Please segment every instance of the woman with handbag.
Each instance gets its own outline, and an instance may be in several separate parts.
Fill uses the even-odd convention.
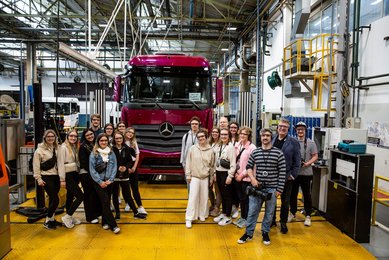
[[[117,169],[117,163],[115,154],[112,151],[108,144],[109,142],[109,136],[104,133],[98,135],[95,145],[89,159],[89,171],[92,178],[94,182],[93,183],[94,188],[96,191],[101,203],[102,213],[102,224],[104,230],[110,229],[116,234],[120,232],[120,228],[119,228],[113,215],[110,208],[110,201],[114,179],[116,175]]]
[[[236,167],[235,180],[235,188],[237,191],[240,204],[241,212],[241,217],[236,221],[234,223],[237,227],[242,228],[246,227],[247,221],[249,201],[249,198],[246,192],[247,187],[250,185],[251,181],[247,173],[246,168],[250,154],[257,148],[252,142],[252,132],[251,128],[247,127],[242,127],[239,131],[240,140],[235,146],[236,161],[237,163]]]
[[[134,162],[134,165],[130,168],[128,170],[129,174],[129,180],[133,196],[137,205],[138,205],[138,212],[142,214],[147,215],[148,214],[142,204],[142,202],[139,190],[139,183],[138,185],[139,179],[138,174],[136,170],[138,165],[140,152],[138,146],[136,139],[135,129],[132,127],[128,127],[125,131],[125,136],[126,142],[125,142],[127,145],[135,150],[136,156],[132,158]],[[125,211],[129,211],[130,208],[128,204],[127,204],[125,208]]]
[[[186,228],[192,228],[192,221],[200,219],[203,223],[208,216],[208,207],[207,203],[208,193],[208,187],[213,185],[214,177],[214,170],[215,155],[207,140],[207,130],[201,129],[195,134],[199,142],[190,147],[186,158],[185,169],[186,180],[190,186],[190,190],[186,212]]]
[[[99,222],[98,217],[101,216],[101,204],[96,191],[93,186],[93,182],[94,182],[89,173],[89,158],[94,146],[94,133],[92,129],[86,129],[82,132],[82,136],[81,140],[85,140],[81,144],[79,150],[80,172],[80,180],[83,188],[84,196],[84,209],[86,221],[96,225]]]
[[[232,198],[232,186],[231,184],[234,177],[236,165],[236,158],[235,154],[234,147],[230,142],[228,129],[221,129],[220,136],[221,141],[216,149],[216,179],[218,187],[221,193],[222,199],[222,213],[217,217],[213,220],[221,226],[231,224]]]
[[[73,228],[75,224],[81,224],[81,221],[73,217],[73,214],[82,202],[83,200],[83,193],[79,185],[79,169],[80,167],[78,155],[78,132],[74,129],[67,133],[65,142],[59,147],[58,154],[58,170],[62,187],[66,187],[67,192],[66,201],[65,208],[66,206],[66,214],[62,217],[62,221],[64,225],[68,228]]]
[[[49,129],[44,132],[43,138],[43,142],[39,144],[34,154],[33,159],[33,168],[34,176],[39,186],[42,186],[46,192],[49,198],[49,202],[46,219],[43,226],[47,229],[56,229],[57,226],[61,224],[55,220],[55,212],[59,204],[59,200],[58,193],[60,189],[60,179],[58,174],[57,163],[57,153],[58,149],[57,136],[54,130]]]
[[[136,207],[133,199],[131,195],[130,187],[129,182],[129,174],[128,169],[132,167],[134,163],[132,157],[136,156],[134,149],[127,146],[124,142],[124,135],[120,132],[116,132],[113,136],[113,145],[112,150],[116,156],[117,162],[117,173],[113,185],[113,190],[112,199],[116,214],[115,219],[119,220],[120,218],[119,199],[118,201],[119,193],[119,185],[122,190],[122,194],[124,199],[134,213],[134,219],[144,219],[147,217],[144,215],[139,213]]]

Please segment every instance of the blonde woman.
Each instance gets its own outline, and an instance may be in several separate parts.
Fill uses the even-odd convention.
[[[58,170],[61,182],[61,186],[65,186],[67,191],[66,202],[65,206],[66,208],[66,214],[62,217],[62,221],[67,228],[73,228],[75,224],[79,224],[82,222],[79,220],[74,218],[73,215],[76,210],[84,199],[84,195],[79,185],[80,181],[80,176],[79,172],[80,167],[80,163],[78,155],[78,132],[74,129],[67,134],[65,142],[59,147],[58,154]]]
[[[129,147],[134,149],[136,154],[135,158],[133,157],[134,165],[128,169],[129,175],[129,179],[132,192],[133,196],[138,207],[138,212],[141,214],[147,215],[147,213],[144,207],[143,208],[141,197],[139,191],[139,187],[138,183],[139,179],[138,174],[136,170],[138,165],[140,152],[138,146],[136,138],[135,129],[132,127],[128,127],[125,131],[125,136],[126,142],[125,142]],[[129,205],[127,204],[125,208],[125,211],[129,211],[130,209]]]
[[[217,185],[214,183],[213,185],[209,187],[209,199],[211,204],[210,209],[210,214],[212,217],[216,217],[221,214],[220,213],[221,200],[221,194],[219,190]],[[220,141],[220,128],[215,126],[214,128],[213,126],[209,139],[209,145],[210,145],[216,154],[216,148],[218,145]]]
[[[57,136],[54,130],[49,129],[44,132],[43,138],[43,142],[39,144],[34,154],[33,159],[33,168],[34,176],[39,186],[42,186],[46,192],[49,198],[49,202],[46,219],[44,223],[44,228],[54,230],[60,223],[55,220],[55,211],[59,204],[59,200],[58,193],[60,189],[60,179],[58,174],[57,163],[58,165],[57,155],[58,149]]]
[[[109,142],[109,137],[106,133],[102,133],[97,137],[95,145],[89,159],[89,171],[91,176],[94,181],[93,186],[96,191],[101,203],[102,213],[102,224],[104,230],[110,229],[116,234],[120,232],[120,228],[119,228],[113,215],[110,208],[110,199],[112,192],[113,183],[116,175],[117,169],[117,163],[115,154],[112,151],[108,144]]]

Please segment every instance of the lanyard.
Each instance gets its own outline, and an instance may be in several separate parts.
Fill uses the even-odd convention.
[[[223,149],[223,144],[221,144],[219,152],[219,159],[221,155],[224,150],[226,148],[227,144],[226,144]]]

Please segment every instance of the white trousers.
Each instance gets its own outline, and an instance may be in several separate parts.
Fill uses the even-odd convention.
[[[192,177],[190,184],[190,189],[187,208],[186,211],[186,220],[192,221],[196,220],[200,217],[207,218],[209,213],[208,202],[209,180],[208,178],[202,179]]]

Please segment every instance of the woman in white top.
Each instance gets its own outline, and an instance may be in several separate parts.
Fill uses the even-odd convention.
[[[223,226],[231,224],[232,198],[232,186],[231,184],[234,177],[236,165],[236,158],[235,154],[234,147],[230,142],[228,129],[221,129],[220,137],[221,141],[216,149],[216,176],[217,184],[222,196],[222,214],[221,214],[213,220],[219,224],[219,225]]]

